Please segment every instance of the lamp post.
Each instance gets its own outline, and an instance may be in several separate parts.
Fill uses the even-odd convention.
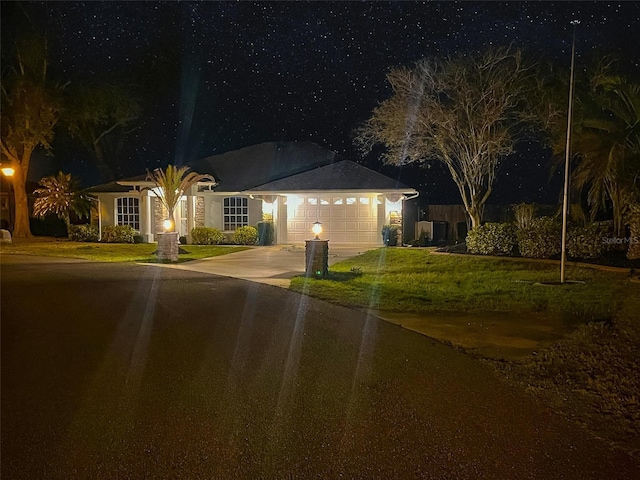
[[[315,236],[315,239],[305,241],[305,264],[306,262],[305,277],[325,278],[328,273],[328,240],[321,240],[320,235],[322,232],[322,224],[317,220],[313,225],[311,230]]]
[[[13,213],[12,209],[11,200],[13,196],[13,177],[15,173],[15,169],[12,167],[2,167],[1,170],[3,175],[8,178],[9,186],[8,206],[9,214],[9,223],[10,231],[13,232]]]
[[[567,219],[569,188],[570,166],[571,133],[572,127],[572,119],[574,88],[575,41],[576,33],[576,26],[581,22],[574,20],[570,23],[573,27],[572,51],[571,55],[570,80],[567,127],[565,151],[565,171],[564,180],[563,203],[562,231],[561,250],[561,264],[560,283],[565,283],[566,250],[567,228]]]

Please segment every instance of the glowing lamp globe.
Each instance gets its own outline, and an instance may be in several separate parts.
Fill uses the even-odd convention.
[[[163,223],[163,227],[166,232],[171,232],[173,229],[173,221],[170,219],[165,219]]]
[[[319,236],[322,232],[322,224],[318,221],[317,221],[313,224],[312,231],[313,233],[316,237],[316,239],[319,239]]]

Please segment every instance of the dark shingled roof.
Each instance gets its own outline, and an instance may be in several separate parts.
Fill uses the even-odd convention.
[[[270,142],[256,145],[194,161],[190,166],[193,172],[213,175],[218,184],[214,190],[223,192],[268,191],[342,190],[367,190],[371,191],[390,190],[413,190],[388,177],[343,158],[336,153],[311,142]],[[146,173],[138,176],[91,187],[88,192],[128,192],[132,187],[117,182],[145,182]]]
[[[270,142],[256,145],[194,161],[191,165],[193,172],[212,174],[218,183],[216,190],[233,192],[246,190],[267,183],[335,162],[344,159],[334,152],[310,142]]]
[[[255,187],[248,191],[280,191],[284,192],[316,190],[358,190],[375,191],[398,190],[412,191],[412,189],[391,178],[348,160],[344,160],[339,162],[317,168],[279,180]]]

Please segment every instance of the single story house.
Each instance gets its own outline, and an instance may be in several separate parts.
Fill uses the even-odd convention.
[[[316,221],[321,222],[323,230],[321,237],[337,244],[382,244],[381,229],[386,224],[402,225],[403,200],[416,197],[419,193],[393,179],[341,157],[334,152],[310,142],[269,142],[197,160],[190,165],[192,172],[211,174],[215,182],[204,181],[193,186],[184,196],[175,212],[176,227],[180,234],[188,237],[193,227],[203,226],[216,228],[230,235],[239,226],[254,225],[261,221],[273,221],[276,244],[301,244],[312,237],[311,228]],[[89,190],[98,200],[98,220],[100,228],[109,225],[132,225],[149,242],[154,241],[156,232],[160,234],[166,214],[145,174],[93,187]]]

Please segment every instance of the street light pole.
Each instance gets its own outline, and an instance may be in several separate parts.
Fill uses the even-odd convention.
[[[576,26],[580,23],[577,19],[570,22],[573,27],[572,52],[571,57],[570,80],[567,128],[565,152],[565,170],[564,181],[563,204],[562,230],[561,251],[561,264],[560,283],[565,283],[566,251],[567,227],[567,221],[569,188],[570,166],[570,154],[571,140],[572,120],[574,81],[575,49]]]
[[[11,202],[13,195],[13,177],[15,173],[15,169],[12,167],[2,167],[1,170],[3,175],[8,178],[9,188],[8,204],[9,216],[9,226],[11,234],[13,234],[14,227],[13,222],[13,214]]]

